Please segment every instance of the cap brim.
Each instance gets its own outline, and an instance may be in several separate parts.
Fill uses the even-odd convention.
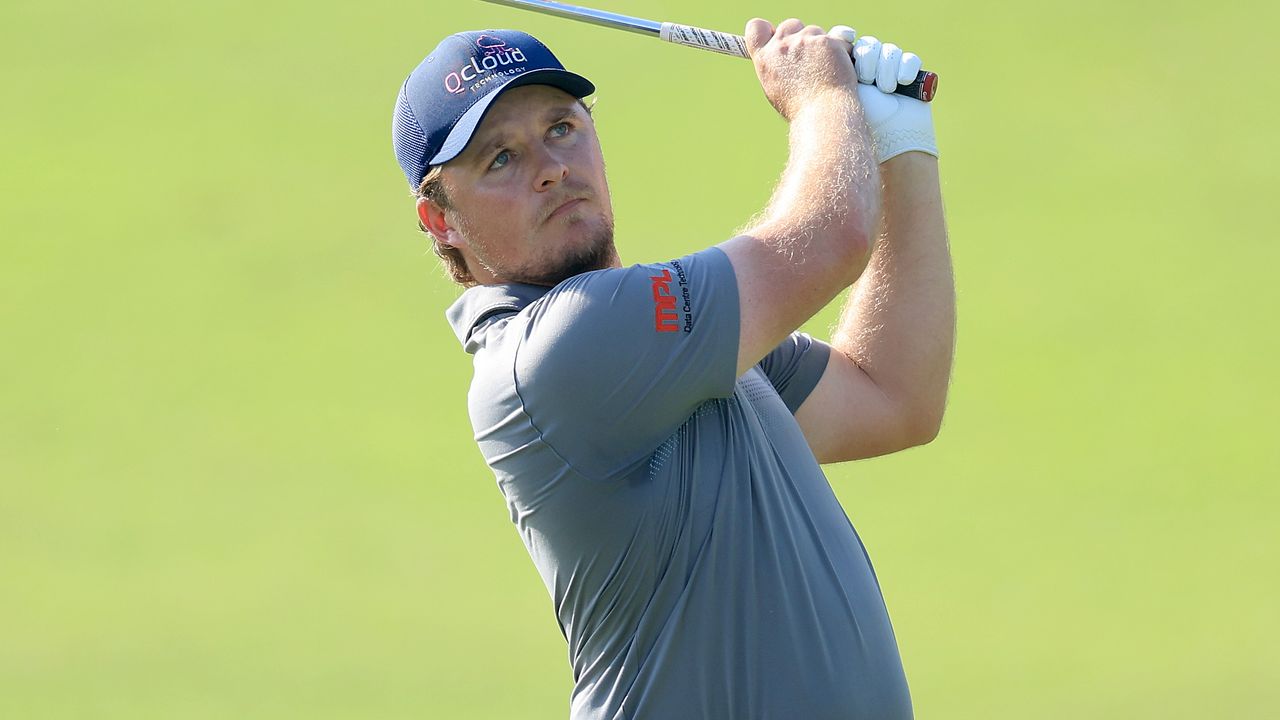
[[[478,101],[461,116],[450,132],[438,153],[427,161],[428,166],[437,165],[447,162],[463,152],[492,104],[504,93],[516,87],[531,85],[547,85],[559,88],[579,99],[595,93],[595,86],[586,78],[566,70],[547,68],[523,73],[510,79]]]

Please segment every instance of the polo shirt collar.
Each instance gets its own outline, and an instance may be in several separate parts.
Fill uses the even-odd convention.
[[[495,315],[517,313],[550,291],[549,287],[517,283],[507,283],[494,285],[477,285],[466,290],[446,311],[446,316],[458,339],[469,352],[475,352],[468,345],[472,335],[481,324]]]

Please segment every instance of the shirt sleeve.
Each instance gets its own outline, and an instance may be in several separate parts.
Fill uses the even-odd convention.
[[[792,334],[761,360],[759,366],[791,412],[795,413],[817,384],[825,372],[831,350],[829,345],[813,338],[807,334],[797,332]]]
[[[529,320],[515,358],[515,383],[526,412],[542,439],[568,463],[587,477],[605,477],[628,471],[644,460],[705,402],[733,394],[739,341],[739,311],[736,281],[729,259],[716,247],[671,262],[595,271],[565,280],[528,308]]]

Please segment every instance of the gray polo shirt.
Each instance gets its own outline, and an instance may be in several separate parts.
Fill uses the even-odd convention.
[[[549,288],[514,284],[469,288],[447,313],[475,366],[468,404],[477,442],[505,497],[512,518],[553,600],[556,615],[568,645],[575,683],[570,705],[572,720],[808,720],[895,719],[912,717],[909,694],[890,621],[868,556],[792,416],[825,371],[829,346],[795,333],[747,373],[736,377],[740,309],[735,277],[725,253],[713,247],[677,261],[584,273]]]

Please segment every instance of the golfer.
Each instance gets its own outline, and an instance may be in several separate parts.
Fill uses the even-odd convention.
[[[573,668],[573,720],[887,720],[912,717],[908,687],[890,620],[867,553],[819,465],[869,457],[928,443],[939,431],[949,379],[954,330],[954,296],[929,107],[887,92],[920,61],[872,38],[854,38],[789,19],[777,26],[755,18],[744,33],[766,98],[789,123],[790,157],[770,202],[748,228],[721,243],[668,262],[623,266],[614,246],[611,199],[600,145],[585,97],[596,89],[532,36],[508,29],[465,32],[448,37],[411,73],[398,96],[393,123],[395,153],[417,198],[418,217],[453,279],[467,288],[446,314],[474,367],[468,407],[476,441],[497,479],[512,519],[551,596]],[[857,280],[829,344],[795,330]]]

